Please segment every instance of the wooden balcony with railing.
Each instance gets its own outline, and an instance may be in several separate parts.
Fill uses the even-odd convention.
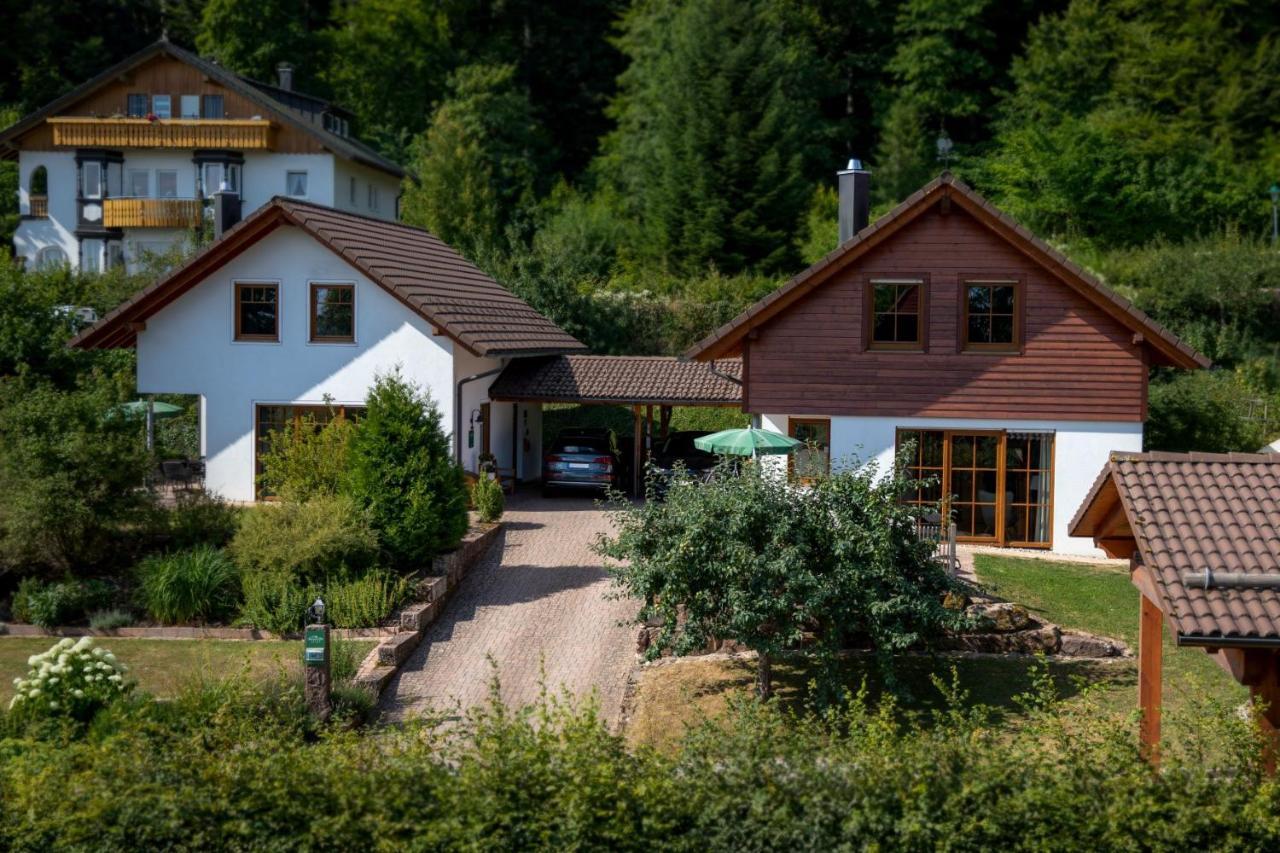
[[[248,149],[272,149],[274,145],[274,125],[268,119],[158,119],[153,121],[142,118],[53,117],[47,120],[52,130],[54,146],[71,147],[142,148],[213,148],[243,150]]]
[[[192,228],[199,224],[202,214],[202,202],[198,199],[109,198],[104,200],[103,225],[109,228]]]

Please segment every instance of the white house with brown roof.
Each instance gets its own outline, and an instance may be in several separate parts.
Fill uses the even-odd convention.
[[[123,263],[133,270],[147,253],[164,254],[210,215],[212,196],[224,185],[238,196],[246,213],[282,195],[384,219],[396,219],[402,168],[354,138],[350,113],[338,105],[293,89],[291,68],[283,64],[274,83],[251,80],[161,39],[0,132],[0,157],[18,160],[20,221],[14,237],[15,255],[31,266],[66,264],[95,272]]]
[[[189,261],[140,292],[72,342],[83,348],[136,347],[139,392],[199,395],[200,447],[206,464],[205,487],[233,501],[255,500],[256,459],[268,431],[310,414],[319,419],[360,408],[377,375],[396,369],[433,395],[453,436],[458,460],[468,470],[477,471],[477,457],[487,448],[500,466],[527,480],[540,476],[540,403],[491,403],[486,391],[501,369],[515,360],[584,350],[584,346],[424,230],[280,197],[261,207]]]
[[[742,359],[742,404],[763,426],[816,442],[821,451],[801,454],[794,464],[798,472],[855,456],[886,469],[911,445],[907,466],[933,485],[920,489],[914,500],[931,505],[942,501],[954,517],[960,542],[1097,553],[1089,539],[1071,537],[1067,521],[1112,451],[1142,451],[1149,367],[1159,365],[1193,369],[1209,365],[1205,358],[945,172],[874,223],[868,221],[869,174],[856,163],[840,175],[840,245],[836,250],[694,346],[685,357],[711,363],[730,357]]]

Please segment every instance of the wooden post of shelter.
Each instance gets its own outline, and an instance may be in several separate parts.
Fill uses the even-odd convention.
[[[643,493],[643,455],[642,411],[640,404],[634,404],[633,410],[633,494],[640,497]]]
[[[660,433],[661,439],[665,442],[669,435],[669,430],[673,407],[669,405],[664,405],[660,407]]]
[[[1158,764],[1160,757],[1159,745],[1161,730],[1162,692],[1162,645],[1163,615],[1159,607],[1144,593],[1140,592],[1139,659],[1139,707],[1141,712],[1140,737],[1144,753],[1153,764]]]

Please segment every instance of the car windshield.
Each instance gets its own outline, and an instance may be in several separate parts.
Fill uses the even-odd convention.
[[[571,454],[605,454],[609,453],[606,442],[578,437],[558,440],[553,447],[553,452]]]

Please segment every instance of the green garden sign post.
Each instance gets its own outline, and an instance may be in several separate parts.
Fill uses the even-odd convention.
[[[324,620],[325,605],[320,598],[307,611],[307,623],[304,634],[304,663],[305,697],[308,708],[318,719],[327,720],[331,713],[330,631]]]

